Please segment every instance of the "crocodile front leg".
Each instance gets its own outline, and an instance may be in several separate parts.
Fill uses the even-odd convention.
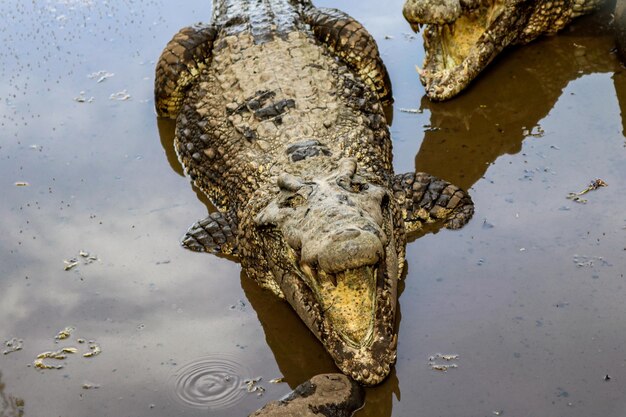
[[[323,8],[310,8],[305,11],[304,19],[311,27],[316,37],[336,56],[354,70],[373,91],[377,94],[379,99],[384,105],[393,102],[392,96],[391,83],[385,66],[379,54],[378,48],[374,39],[360,23],[344,12],[335,9]]]
[[[469,195],[459,188],[446,181],[425,173],[418,172],[395,175],[393,182],[393,189],[395,198],[402,209],[406,232],[412,232],[420,229],[423,223],[430,223],[440,220],[445,221],[445,226],[450,229],[458,229],[467,223],[474,213],[474,205]]]
[[[164,48],[157,65],[155,79],[155,105],[158,116],[174,119],[177,117],[187,90],[203,69],[209,64],[212,53],[213,43],[217,35],[217,29],[212,25],[197,25],[181,29]]]
[[[236,242],[236,224],[226,216],[219,212],[215,212],[193,224],[186,233],[181,242],[184,247],[191,250],[201,252],[218,253],[228,255],[234,255],[238,254],[238,250]]]

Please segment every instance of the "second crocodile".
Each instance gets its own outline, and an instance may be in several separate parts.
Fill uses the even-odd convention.
[[[406,233],[419,229],[422,224],[439,220],[451,229],[463,226],[474,213],[470,196],[452,184],[424,173],[393,174],[390,138],[382,103],[391,99],[390,82],[373,38],[358,22],[339,10],[316,8],[306,0],[215,0],[212,23],[182,29],[166,47],[156,67],[156,108],[160,117],[176,118],[175,147],[188,175],[219,209],[191,227],[182,243],[193,250],[234,255],[238,257],[247,276],[286,300],[320,341],[343,372],[365,385],[377,384],[387,376],[396,358],[397,334],[396,316],[398,283],[405,261]]]
[[[450,99],[466,88],[487,66],[497,55],[509,46],[525,44],[542,35],[555,34],[576,18],[595,10],[603,4],[604,0],[406,0],[403,10],[404,15],[416,31],[424,26],[424,47],[426,55],[422,69],[418,68],[420,78],[430,99],[438,101]]]

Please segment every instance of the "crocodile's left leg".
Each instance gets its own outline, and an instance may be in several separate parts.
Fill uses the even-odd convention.
[[[310,8],[305,11],[304,20],[311,26],[316,37],[336,56],[354,70],[377,95],[380,101],[384,104],[391,103],[393,99],[390,79],[385,66],[379,54],[378,48],[374,39],[360,23],[347,14],[336,9],[322,8]]]
[[[418,231],[424,223],[431,223],[437,221],[444,221],[447,228],[452,229],[458,229],[467,223],[474,213],[474,205],[469,195],[464,191],[450,183],[426,173],[417,172],[395,175],[393,185],[394,196],[402,209],[406,232]]]

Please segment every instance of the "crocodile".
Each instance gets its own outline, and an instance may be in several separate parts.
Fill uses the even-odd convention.
[[[446,181],[418,171],[395,176],[392,164],[392,146],[384,111],[392,96],[390,81],[373,38],[359,22],[337,9],[317,8],[307,0],[215,0],[211,22],[181,29],[165,47],[157,64],[155,79],[155,104],[158,117],[176,119],[174,143],[178,157],[193,183],[206,194],[217,210],[190,226],[181,243],[188,249],[236,257],[247,276],[286,301],[321,342],[342,372],[365,385],[379,384],[389,373],[397,355],[397,291],[405,260],[406,235],[433,221],[452,229],[462,227],[474,213],[470,195]]]
[[[423,68],[417,68],[422,83],[425,87],[426,94],[431,100],[442,101],[454,97],[466,88],[487,66],[501,51],[510,46],[527,44],[542,35],[556,34],[574,19],[597,10],[606,0],[410,0],[406,0],[403,9],[404,16],[417,32],[424,26],[423,34],[425,54]]]

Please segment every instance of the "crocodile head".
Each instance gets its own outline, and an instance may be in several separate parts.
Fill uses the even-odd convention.
[[[297,175],[283,174],[278,178],[278,191],[256,217],[257,236],[276,284],[297,313],[323,344],[342,371],[363,384],[372,385],[381,382],[387,375],[396,358],[397,331],[395,324],[398,279],[404,259],[404,243],[397,241],[402,223],[389,190],[368,180],[357,172],[357,163],[352,159],[343,159],[329,170],[317,168],[317,173]]]
[[[534,8],[529,0],[406,0],[403,9],[403,14],[417,32],[424,24],[424,39],[425,57],[423,68],[418,68],[421,81],[425,87],[427,96],[434,100],[446,100],[456,95],[466,87],[506,46],[519,41],[528,25],[530,17]]]

